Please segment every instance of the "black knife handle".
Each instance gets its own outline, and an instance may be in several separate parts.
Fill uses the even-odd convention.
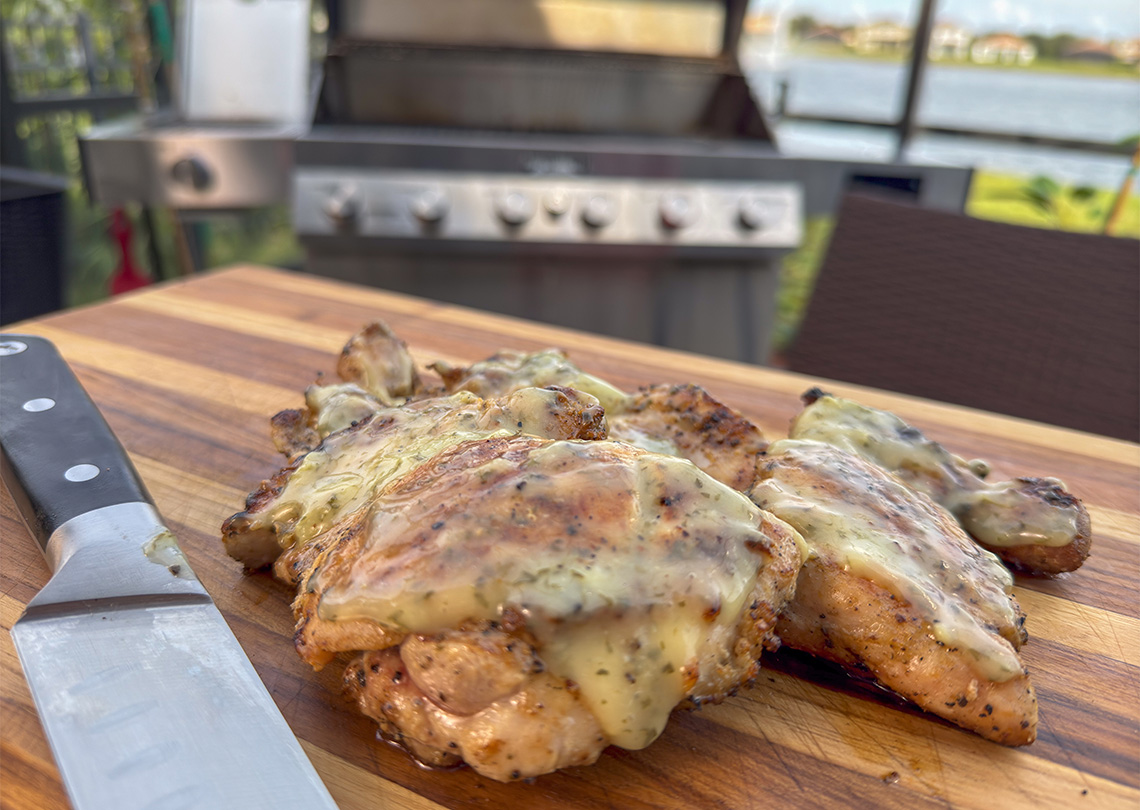
[[[44,550],[49,538],[64,522],[93,510],[122,503],[143,501],[153,503],[122,446],[63,358],[49,340],[33,336],[0,334],[0,473],[30,529]]]

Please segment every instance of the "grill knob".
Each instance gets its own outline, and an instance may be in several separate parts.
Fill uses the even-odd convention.
[[[742,227],[748,230],[755,231],[762,230],[770,224],[771,213],[768,205],[764,200],[753,197],[747,197],[741,201],[738,214],[739,222]]]
[[[583,208],[581,216],[583,223],[592,229],[600,229],[612,224],[617,218],[617,206],[611,196],[603,194],[596,194],[589,197]]]
[[[536,208],[534,200],[531,196],[523,192],[512,191],[500,196],[496,203],[497,214],[504,223],[510,226],[520,226],[529,220],[534,216]]]
[[[439,189],[428,189],[418,194],[411,203],[411,210],[414,216],[423,223],[429,225],[438,223],[443,219],[449,209],[449,202],[445,193]]]
[[[360,196],[354,186],[340,186],[325,202],[323,208],[324,212],[333,223],[342,227],[352,224],[359,216],[361,205]]]
[[[569,193],[562,189],[554,189],[546,193],[543,199],[543,205],[548,214],[554,217],[559,217],[565,214],[569,210],[571,203],[571,198]]]
[[[196,191],[204,191],[212,185],[213,177],[208,165],[199,156],[190,156],[178,160],[172,165],[170,170],[172,178],[178,183]]]
[[[659,206],[659,213],[662,224],[667,228],[677,230],[685,228],[693,224],[697,218],[697,209],[692,200],[686,194],[672,193],[662,196]]]

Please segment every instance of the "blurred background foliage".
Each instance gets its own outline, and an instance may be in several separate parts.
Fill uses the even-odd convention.
[[[138,0],[0,0],[6,65],[13,97],[31,99],[69,95],[85,98],[94,94],[135,96],[139,108],[152,107],[158,91],[147,37],[144,32],[149,5]],[[112,212],[90,202],[85,191],[78,139],[94,125],[113,115],[78,109],[22,116],[14,126],[23,151],[20,162],[25,168],[69,178],[66,202],[68,236],[66,245],[67,305],[89,304],[109,296],[109,282],[124,261],[118,243],[110,234]],[[220,215],[186,224],[201,248],[200,266],[210,268],[243,260],[299,268],[303,254],[292,232],[286,206]],[[179,235],[177,212],[129,206],[124,209],[131,225],[131,251],[135,266],[152,279],[170,278],[187,271],[186,247]]]

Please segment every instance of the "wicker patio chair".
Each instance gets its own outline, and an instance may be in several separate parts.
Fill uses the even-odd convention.
[[[1140,243],[1134,240],[1058,232],[995,223],[849,194],[844,200],[829,249],[799,334],[787,355],[787,365],[795,371],[917,395],[1133,441],[1140,440]]]

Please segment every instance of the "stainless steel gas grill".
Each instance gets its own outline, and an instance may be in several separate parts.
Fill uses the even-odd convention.
[[[299,123],[190,121],[176,110],[99,126],[83,139],[82,151],[89,192],[96,201],[116,206],[130,201],[169,206],[202,218],[218,211],[292,201],[294,226],[307,251],[307,271],[581,329],[759,363],[768,359],[780,257],[801,243],[804,216],[831,216],[844,192],[854,186],[925,206],[961,212],[970,177],[969,169],[788,158],[779,154],[737,61],[737,45],[746,2],[730,0],[330,0],[328,48],[313,89],[310,120]]]
[[[771,170],[780,160],[735,58],[743,3],[626,0],[573,4],[551,0],[477,0],[471,8],[451,0],[418,3],[415,16],[395,9],[402,4],[345,2],[330,6],[334,24],[317,118],[310,133],[295,144],[294,225],[307,250],[307,269],[315,273],[569,326],[732,358],[761,362],[768,357],[779,257],[802,239],[803,193],[794,172]]]

